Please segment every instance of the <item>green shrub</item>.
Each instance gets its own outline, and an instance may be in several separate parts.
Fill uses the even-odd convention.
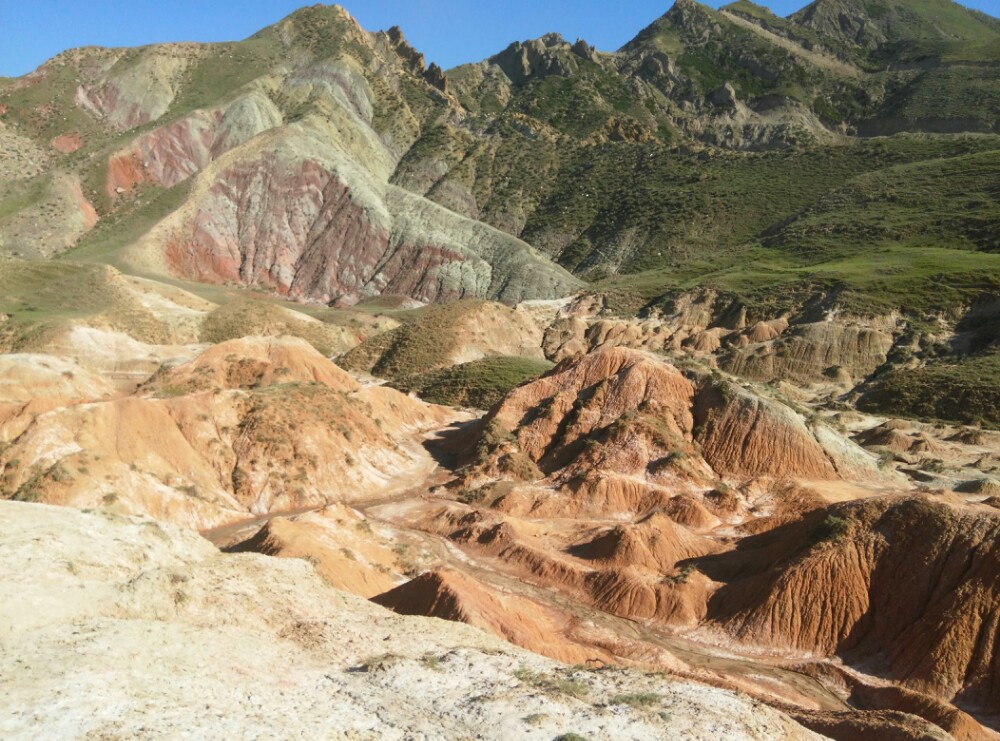
[[[816,526],[810,533],[811,540],[816,543],[827,541],[835,541],[840,539],[847,534],[850,528],[850,520],[833,515],[828,515],[823,522]]]

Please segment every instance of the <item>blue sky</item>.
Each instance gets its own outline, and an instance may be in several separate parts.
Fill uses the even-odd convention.
[[[82,45],[131,46],[170,41],[217,41],[242,39],[308,3],[301,0],[105,0],[87,3],[77,0],[0,0],[0,76],[20,76],[64,49]],[[535,37],[556,30],[571,40],[581,37],[603,50],[615,50],[670,7],[673,0],[507,0],[489,4],[480,0],[340,0],[368,31],[399,25],[413,45],[445,68],[486,58],[511,42]],[[783,16],[807,4],[808,0],[758,0]],[[1000,17],[1000,0],[966,0],[962,3]],[[724,3],[708,2],[715,7]]]

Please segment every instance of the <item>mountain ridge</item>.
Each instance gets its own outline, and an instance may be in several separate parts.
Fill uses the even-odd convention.
[[[990,191],[1000,144],[1000,60],[993,56],[994,25],[954,4],[925,0],[908,16],[899,5],[828,0],[807,7],[814,20],[839,8],[888,8],[880,18],[912,40],[868,50],[833,34],[739,1],[717,11],[690,0],[682,0],[615,53],[553,35],[512,44],[483,62],[436,72],[397,28],[369,34],[340,6],[308,6],[239,43],[70,51],[0,89],[3,156],[11,171],[0,183],[0,253],[16,258],[108,263],[131,272],[267,290],[300,302],[345,306],[390,292],[423,302],[479,297],[513,302],[567,296],[591,284],[617,313],[652,312],[693,288],[722,291],[762,321],[824,303],[862,318],[899,312],[916,331],[965,312],[1000,283],[995,241],[1000,215]],[[924,42],[927,20],[943,7],[951,37],[988,39],[983,43]],[[17,303],[0,306],[16,323],[32,321]]]

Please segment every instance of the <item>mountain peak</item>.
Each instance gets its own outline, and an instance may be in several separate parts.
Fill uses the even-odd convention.
[[[356,26],[359,26],[358,22],[352,16],[347,9],[340,5],[335,4],[327,5],[320,3],[299,8],[287,16],[285,20],[315,20],[320,18],[330,21],[334,20],[341,21],[346,21]]]
[[[749,16],[757,18],[773,18],[777,17],[768,7],[756,3],[751,0],[736,0],[720,8],[720,10]]]
[[[657,50],[671,53],[678,52],[681,38],[702,39],[711,33],[712,28],[718,21],[720,17],[717,11],[694,0],[677,0],[667,12],[644,29],[620,51],[630,52],[652,47]]]
[[[693,18],[712,18],[717,13],[712,8],[695,0],[676,0],[672,7],[668,10],[664,17],[673,19],[677,21],[684,21]]]
[[[566,77],[573,73],[578,67],[580,58],[593,59],[593,49],[584,41],[580,40],[571,45],[558,33],[549,33],[537,39],[513,43],[500,53],[490,58],[489,62],[499,67],[514,84],[522,84],[532,77],[554,75]]]

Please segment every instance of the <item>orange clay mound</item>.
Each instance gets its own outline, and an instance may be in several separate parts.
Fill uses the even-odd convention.
[[[785,319],[778,319],[769,321],[760,321],[750,329],[746,330],[744,336],[753,344],[767,342],[778,338],[782,333],[788,329],[790,323]]]
[[[983,503],[993,505],[992,500],[1000,496],[1000,482],[995,479],[984,479],[976,479],[964,482],[955,487],[955,491],[963,493],[979,495],[986,497]]]
[[[837,654],[907,688],[946,701],[971,712],[995,713],[1000,701],[1000,515],[987,508],[952,506],[913,496],[894,496],[839,505],[807,515],[803,520],[742,541],[737,551],[699,560],[697,566],[714,579],[727,583],[710,598],[709,620],[744,641],[827,656]]]
[[[596,469],[587,473],[583,478],[571,481],[564,487],[557,489],[527,486],[518,486],[491,502],[491,508],[514,516],[591,518],[602,519],[607,517],[640,515],[668,505],[673,495],[670,489],[610,473],[606,474]]]
[[[527,598],[498,591],[451,569],[442,569],[425,573],[401,586],[374,597],[372,601],[403,615],[419,615],[466,623],[490,632],[527,649],[569,663],[582,663],[595,657],[595,648],[577,645],[565,635],[572,628],[567,617],[556,613]]]
[[[731,332],[722,328],[714,328],[697,333],[683,343],[686,348],[697,353],[711,354],[716,352],[722,348],[722,339]]]
[[[452,539],[468,545],[484,554],[496,557],[515,573],[537,582],[555,585],[570,591],[580,592],[583,588],[585,578],[588,571],[586,566],[566,556],[550,551],[542,544],[536,544],[528,537],[522,534],[516,526],[506,521],[491,525],[488,520],[453,534]]]
[[[716,542],[692,533],[674,523],[670,518],[662,514],[654,514],[634,524],[623,524],[601,532],[594,537],[571,547],[568,552],[577,557],[612,567],[642,567],[658,573],[665,573],[672,570],[678,562],[716,552],[720,549]]]
[[[866,710],[890,710],[908,713],[928,720],[949,733],[958,741],[983,741],[987,739],[1000,740],[1000,735],[983,728],[974,718],[952,706],[921,694],[897,687],[874,687],[866,685],[858,685],[851,694],[851,701],[856,707]]]
[[[279,517],[272,519],[252,537],[225,550],[231,553],[253,552],[285,558],[303,558],[309,560],[321,576],[334,587],[368,598],[393,588],[402,577],[392,543],[378,537],[363,517],[345,505],[335,504],[319,510],[291,517]]]
[[[721,524],[720,518],[713,514],[707,506],[698,499],[688,495],[679,495],[672,498],[662,507],[662,511],[673,521],[693,532],[707,532]]]
[[[600,609],[615,615],[632,619],[653,619],[663,624],[681,627],[694,627],[704,619],[707,596],[710,590],[710,582],[701,574],[684,572],[663,577],[646,571],[633,568],[621,568],[594,572],[587,576],[586,585],[592,603]]]
[[[240,389],[285,383],[316,383],[344,392],[355,391],[361,387],[351,376],[322,355],[304,340],[293,337],[253,337],[226,341],[211,347],[191,361],[175,367],[162,369],[143,387],[146,392],[176,394],[217,389]]]
[[[493,557],[503,564],[506,571],[534,583],[552,587],[614,615],[636,619],[655,619],[663,623],[691,627],[703,619],[710,583],[704,576],[678,561],[716,551],[719,547],[709,540],[687,532],[663,515],[654,515],[637,525],[620,527],[570,547],[567,555],[559,553],[525,530],[525,524],[501,520],[489,513],[475,512],[461,519],[461,526],[449,535],[452,540],[479,555]]]
[[[609,506],[634,511],[635,503],[650,496],[646,485],[667,486],[673,494],[709,490],[720,476],[740,478],[764,476],[811,479],[834,479],[849,472],[862,474],[874,458],[826,427],[809,428],[800,414],[777,401],[756,396],[725,381],[709,379],[697,386],[666,361],[639,351],[615,348],[564,361],[546,376],[510,392],[483,421],[479,435],[465,454],[471,481],[508,476],[512,469],[523,471],[522,480],[531,480],[544,473],[553,484],[583,488],[582,496],[606,499]],[[622,474],[628,481],[616,481],[609,474]],[[498,464],[507,461],[507,470]]]
[[[941,451],[941,445],[924,435],[911,431],[906,423],[898,420],[890,420],[885,423],[861,433],[853,438],[858,442],[867,447],[879,447],[900,453],[932,453]]]
[[[168,383],[160,393],[171,398],[129,397],[61,407],[44,414],[0,414],[0,439],[13,441],[0,454],[4,495],[14,499],[84,507],[113,507],[126,514],[142,514],[201,529],[274,511],[288,511],[376,495],[399,486],[400,480],[422,474],[430,463],[423,451],[404,447],[420,431],[440,426],[450,413],[387,388],[362,388],[304,343],[250,339],[213,348],[195,360],[161,376],[179,381],[179,390]],[[241,388],[182,394],[185,378],[223,379]],[[259,378],[254,389],[241,387],[251,377]],[[245,376],[230,371],[253,367],[253,373]],[[281,378],[320,379],[282,383]]]
[[[699,440],[705,460],[722,475],[798,477],[810,479],[833,479],[837,477],[836,470],[823,448],[810,432],[801,416],[780,403],[755,396],[732,384],[723,381],[704,385],[696,401],[695,416],[700,429]]]
[[[663,512],[676,522],[695,532],[706,532],[721,524],[721,518],[713,514],[717,507],[708,498],[704,504],[694,495],[676,493],[676,488],[644,483],[633,478],[593,469],[581,478],[568,482],[566,486],[556,489],[539,486],[517,485],[494,498],[484,500],[492,509],[515,517],[596,519],[641,517],[654,512]]]
[[[801,485],[795,482],[784,481],[764,487],[763,491],[754,497],[755,516],[740,524],[734,529],[742,537],[766,532],[786,523],[799,521],[805,515],[826,506],[827,503],[820,494],[810,487]]]
[[[987,436],[982,430],[974,428],[963,428],[948,438],[949,441],[963,443],[961,444],[981,446],[987,443]]]

